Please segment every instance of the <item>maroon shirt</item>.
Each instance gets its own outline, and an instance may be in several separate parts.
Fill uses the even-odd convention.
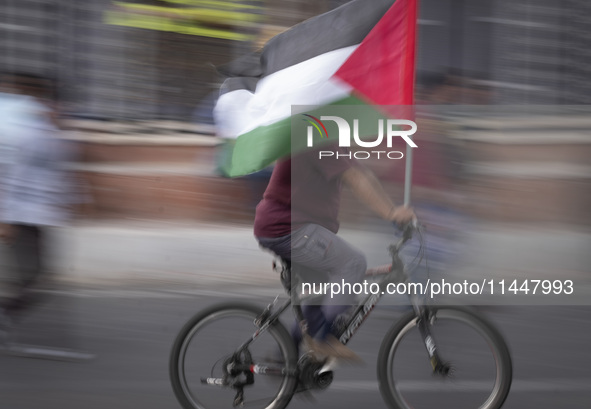
[[[346,170],[355,165],[355,159],[350,159],[345,156],[324,156],[319,160],[319,150],[308,150],[303,153],[286,160],[280,161],[276,165],[262,200],[257,206],[254,227],[254,233],[256,237],[266,237],[273,238],[285,236],[305,224],[311,223],[318,224],[335,233],[339,230],[338,216],[339,212],[341,189],[341,176]],[[349,154],[347,148],[336,148],[340,155]]]

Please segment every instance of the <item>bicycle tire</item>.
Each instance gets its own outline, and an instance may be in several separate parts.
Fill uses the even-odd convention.
[[[204,369],[208,366],[203,361],[214,362],[213,372],[216,365],[220,365],[224,357],[231,356],[235,349],[250,338],[257,329],[253,323],[255,318],[261,314],[262,309],[254,305],[243,303],[227,303],[213,306],[202,311],[191,318],[183,327],[176,338],[170,354],[169,371],[171,382],[176,398],[185,409],[214,409],[218,407],[228,408],[232,403],[232,394],[236,390],[228,387],[201,385],[198,379],[186,379],[189,365],[199,365],[199,376],[207,376]],[[261,404],[260,408],[269,409],[284,409],[290,401],[297,385],[297,378],[290,374],[294,373],[297,363],[297,353],[293,341],[284,326],[277,320],[250,345],[255,345],[264,337],[275,342],[278,349],[266,352],[272,353],[279,351],[287,373],[281,378],[276,395],[269,397],[270,401]],[[218,351],[221,355],[217,356],[210,354],[208,350],[203,352],[204,358],[192,359],[192,353],[187,352],[196,335],[201,335],[204,340],[199,342],[204,345],[219,349],[224,342],[234,346],[229,348]],[[239,325],[228,328],[228,323],[224,321],[220,326],[220,333],[210,335],[200,334],[227,318],[240,318]],[[251,391],[250,387],[245,385],[244,390],[246,400]],[[234,332],[239,329],[243,329],[245,333],[239,335]],[[193,393],[191,388],[203,388],[199,392]],[[275,378],[267,382],[277,383]],[[232,334],[228,336],[228,330],[233,330]],[[254,375],[259,378],[266,378],[263,376]],[[260,348],[267,349],[267,344]],[[252,323],[250,327],[246,322]],[[214,394],[215,398],[208,396]],[[259,379],[255,378],[255,384]]]
[[[508,396],[512,380],[512,364],[509,350],[503,338],[494,326],[476,313],[466,308],[443,307],[430,307],[431,319],[430,331],[432,332],[438,352],[442,359],[450,363],[454,371],[451,376],[440,376],[436,384],[432,383],[438,375],[434,375],[426,348],[418,329],[416,315],[412,312],[405,315],[390,329],[383,341],[378,356],[377,373],[380,391],[385,402],[393,409],[413,409],[436,407],[447,407],[477,409],[497,409],[501,407]],[[399,380],[395,378],[396,364],[404,367],[408,380]],[[467,377],[458,381],[456,364],[475,371],[468,376],[460,371],[460,375]],[[482,373],[493,375],[494,382],[482,378]],[[450,356],[454,356],[454,351],[461,362],[447,361]],[[423,368],[419,362],[415,367],[414,359],[420,357],[425,363]],[[484,352],[471,350],[482,345]],[[412,365],[406,365],[412,360]],[[414,337],[415,332],[420,336]],[[403,358],[396,357],[404,354]]]

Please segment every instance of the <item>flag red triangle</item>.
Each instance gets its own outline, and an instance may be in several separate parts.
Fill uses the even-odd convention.
[[[379,105],[412,105],[414,100],[415,61],[417,10],[417,0],[397,0],[335,74],[335,76],[353,87],[356,94],[369,103]]]

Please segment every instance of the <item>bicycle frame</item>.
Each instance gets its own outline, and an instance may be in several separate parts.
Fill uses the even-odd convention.
[[[386,288],[389,284],[405,282],[409,280],[404,264],[400,258],[399,253],[400,248],[411,239],[416,226],[407,226],[401,238],[398,243],[391,245],[389,249],[392,257],[392,265],[367,270],[366,276],[375,276],[384,275],[383,279],[378,283],[380,290],[377,294],[368,295],[362,302],[357,305],[342,329],[336,335],[342,344],[347,344],[373,310],[382,296],[386,293]],[[298,283],[297,278],[294,286],[292,282],[290,287],[282,280],[290,299],[284,302],[275,312],[271,312],[279,296],[272,302],[254,322],[260,328],[253,334],[252,338],[238,348],[237,353],[242,351],[274,322],[291,304],[303,335],[308,333],[307,324],[300,304],[301,300],[297,292],[291,289],[297,288]],[[410,301],[417,320],[418,326],[434,372],[446,375],[450,368],[442,361],[437,352],[437,347],[429,329],[430,314],[428,308],[420,304],[416,296],[412,296]],[[249,369],[255,373],[273,374],[274,372],[271,367],[259,367],[255,366]],[[290,266],[283,264],[282,275]]]

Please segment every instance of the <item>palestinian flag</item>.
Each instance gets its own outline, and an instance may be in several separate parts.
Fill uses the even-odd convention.
[[[221,94],[214,110],[218,135],[230,140],[222,160],[221,170],[228,176],[233,177],[245,175],[262,169],[277,159],[290,154],[291,109],[293,105],[356,105],[361,104],[384,105],[412,105],[415,69],[415,48],[417,9],[417,0],[355,0],[336,9],[305,21],[274,37],[258,52],[252,53],[219,68],[220,73],[228,77],[222,86]]]

